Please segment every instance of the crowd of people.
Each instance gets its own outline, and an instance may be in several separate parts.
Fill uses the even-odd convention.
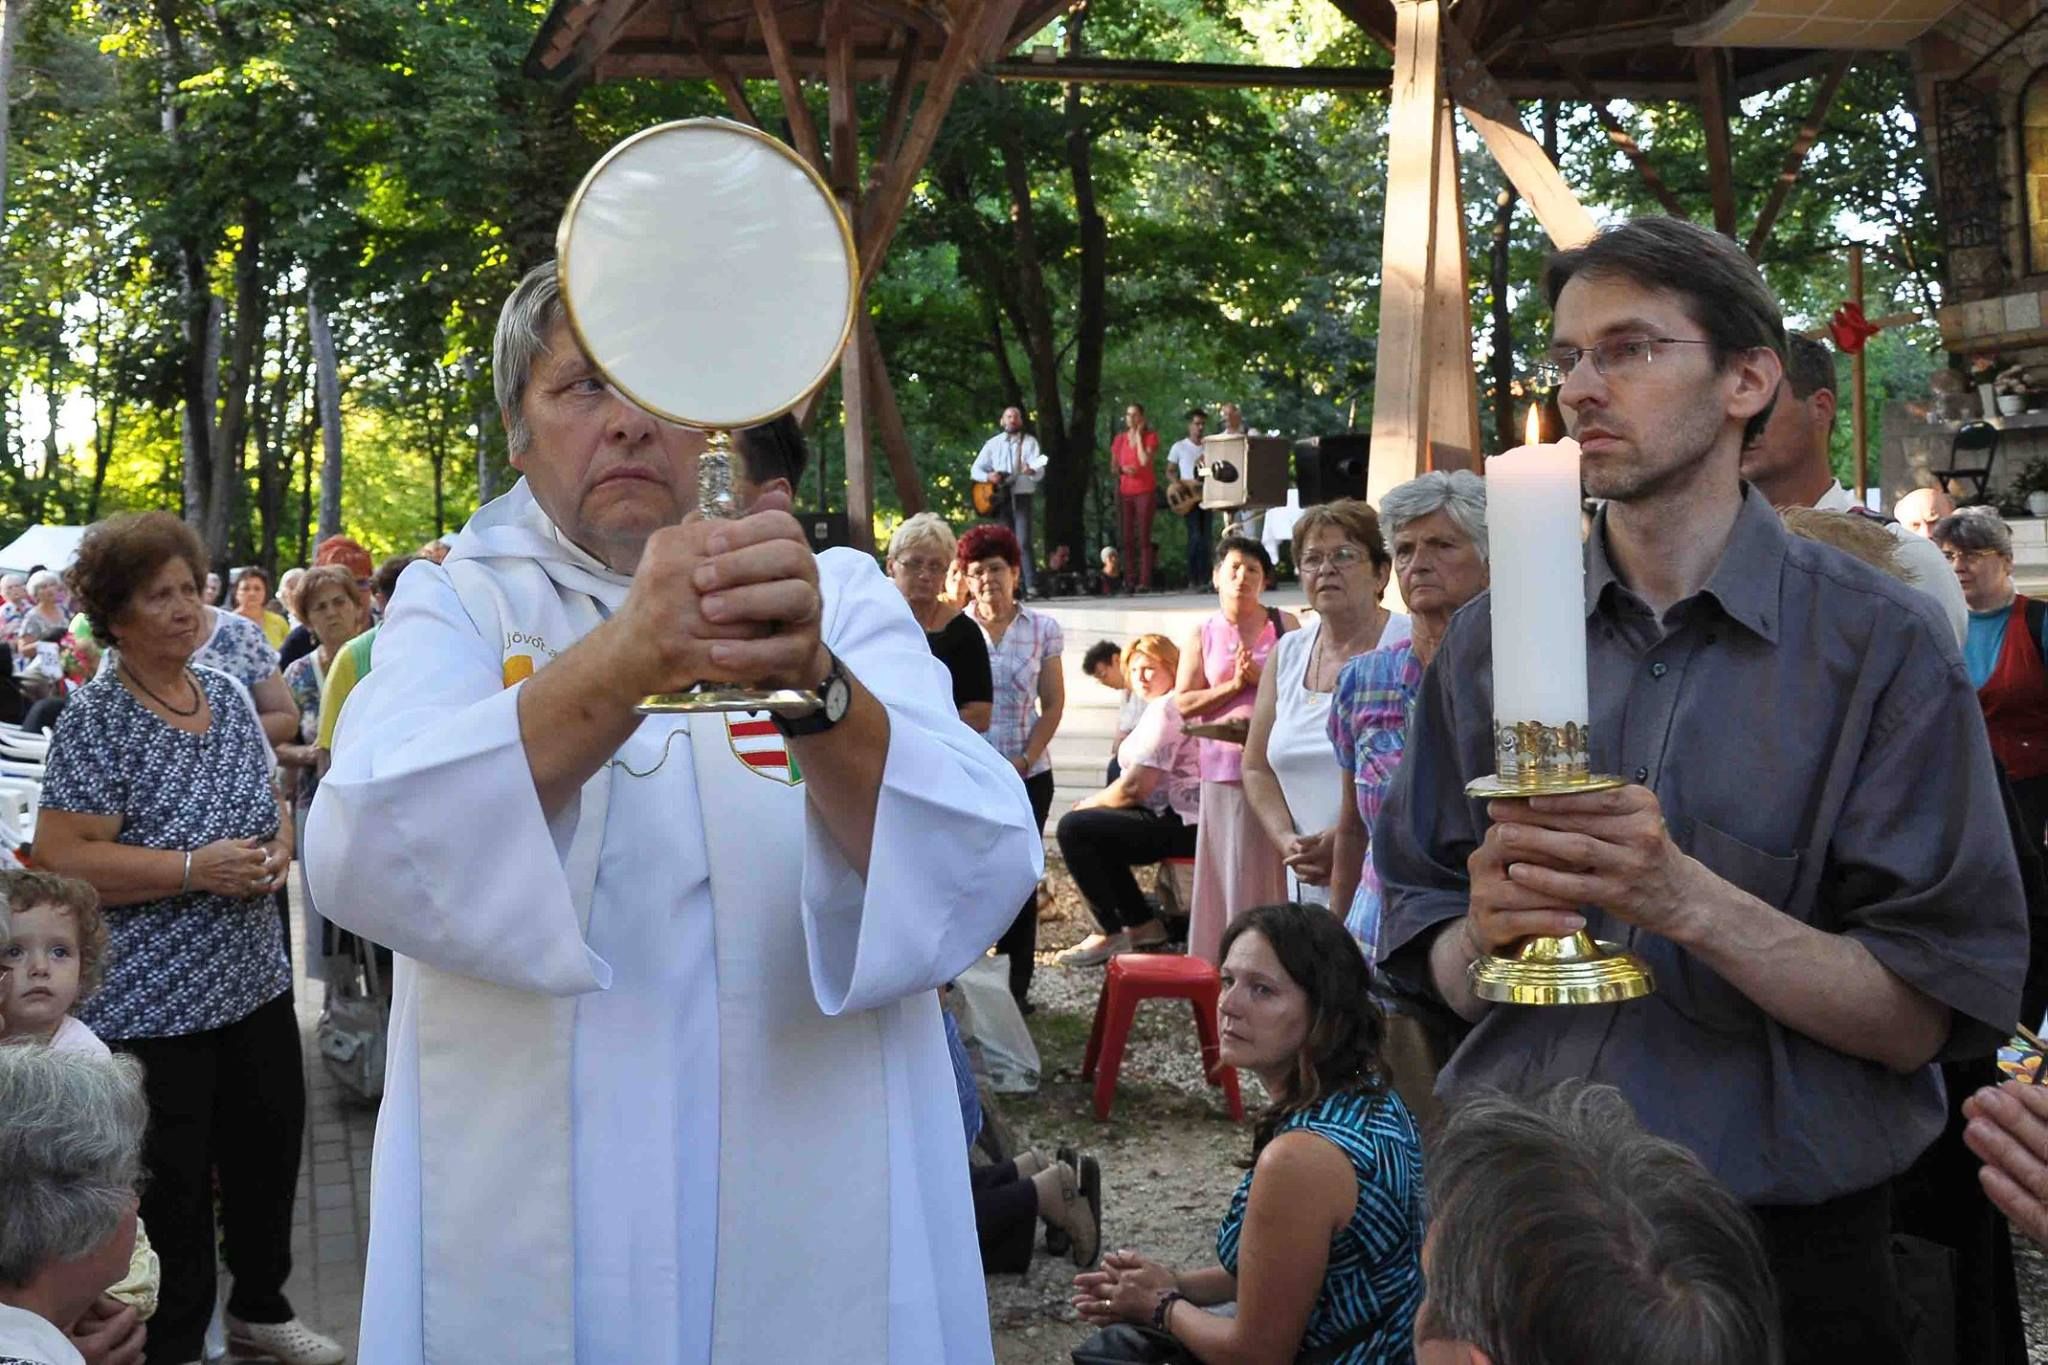
[[[1273,606],[1274,560],[1254,536],[1202,537],[1216,608],[1185,634],[1094,643],[1082,671],[1122,695],[1108,771],[1050,831],[1096,927],[1053,964],[1086,973],[1128,954],[1184,952],[1215,971],[1221,1063],[1257,1075],[1268,1098],[1207,1264],[1175,1266],[1105,1238],[1115,1204],[1096,1155],[1068,1145],[963,1160],[989,1127],[948,991],[994,951],[997,999],[1030,1013],[1054,739],[1067,713],[1061,624],[1029,599],[1037,451],[1014,408],[976,464],[1008,504],[962,534],[929,513],[896,528],[882,566],[849,549],[814,555],[787,509],[809,455],[790,419],[740,431],[739,521],[691,519],[700,436],[643,413],[606,386],[566,325],[552,264],[526,276],[501,314],[493,374],[520,483],[444,547],[381,565],[339,536],[276,585],[258,569],[214,577],[195,533],[168,513],[123,514],[91,528],[67,572],[0,582],[0,623],[51,727],[30,861],[0,881],[0,1362],[184,1365],[200,1358],[226,1263],[221,1324],[236,1355],[310,1365],[344,1356],[285,1296],[306,1103],[284,887],[297,861],[310,976],[352,935],[397,954],[360,1351],[366,1361],[987,1361],[980,1271],[1069,1256],[1082,1362],[2023,1362],[2009,1228],[2048,1242],[2048,1089],[1999,1079],[1999,1044],[2048,1009],[2048,617],[2014,587],[2010,530],[1932,489],[1894,523],[1855,508],[1827,469],[1833,359],[1795,336],[1741,249],[1694,226],[1650,218],[1553,257],[1542,284],[1555,318],[1543,365],[1584,454],[1592,755],[1623,784],[1597,793],[1482,803],[1465,794],[1496,762],[1486,481],[1447,471],[1304,510],[1293,530],[1304,610]],[[1657,989],[1629,1004],[1547,1008],[1489,1003],[1470,984],[1479,957],[1582,928],[1648,962]],[[1148,584],[1157,441],[1135,404],[1112,450],[1132,582]],[[768,711],[642,714],[643,699],[697,679],[781,689]],[[1174,864],[1193,869],[1187,904],[1160,892]],[[789,1312],[791,1266],[824,1313]]]

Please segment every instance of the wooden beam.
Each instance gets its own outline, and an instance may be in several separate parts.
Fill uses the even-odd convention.
[[[974,67],[977,55],[988,38],[983,29],[985,24],[1006,30],[1021,0],[960,0],[946,45],[925,87],[901,147],[888,170],[887,178],[867,196],[858,233],[862,295],[878,272],[961,81]]]
[[[1856,496],[1858,507],[1865,506],[1867,497],[1868,454],[1867,409],[1867,365],[1866,348],[1858,348],[1852,355],[1852,438],[1855,452]],[[1864,301],[1863,248],[1859,245],[1850,245],[1848,254],[1850,295],[1860,312]]]
[[[790,50],[775,11],[775,0],[752,0],[753,7],[780,91],[796,151],[823,174],[825,165],[816,128],[804,99],[801,83],[791,60]]]
[[[830,164],[828,178],[850,222],[858,222],[860,157],[857,77],[853,73],[853,0],[828,0],[825,6]]]
[[[1746,249],[1752,259],[1758,259],[1776,221],[1798,181],[1805,160],[1818,137],[1833,100],[1856,55],[1852,53],[1840,53],[1824,73],[1807,117],[1800,127],[1788,151],[1779,175],[1753,229]]]
[[[626,26],[648,2],[648,0],[599,0],[582,26],[570,50],[562,73],[572,82],[581,82],[589,77],[602,57],[611,49]]]
[[[1089,57],[1048,60],[1010,58],[990,64],[989,74],[1002,81],[1238,89],[1257,88],[1383,91],[1389,87],[1392,73],[1381,68],[1299,66],[1287,67],[1231,63],[1118,60]]]
[[[927,510],[928,504],[907,431],[871,317],[864,309],[857,325],[856,343],[864,348],[863,360],[869,399],[869,419],[887,457],[891,476],[906,516]]]
[[[1478,412],[1478,397],[1470,322],[1471,283],[1453,109],[1448,101],[1441,103],[1434,217],[1437,238],[1432,255],[1427,307],[1431,310],[1427,332],[1429,351],[1427,434],[1429,469],[1479,471],[1482,457]]]
[[[1445,28],[1446,73],[1452,93],[1472,127],[1486,143],[1493,156],[1557,247],[1572,247],[1590,239],[1598,231],[1592,217],[1576,197],[1541,144],[1528,134],[1514,105],[1470,47],[1462,32],[1452,25]]]
[[[854,546],[870,553],[874,550],[873,524],[874,510],[874,474],[868,440],[864,357],[859,344],[847,344],[840,357],[841,390],[844,412],[844,451],[849,532]]]
[[[1429,302],[1435,271],[1439,167],[1442,157],[1443,50],[1438,0],[1395,0],[1397,22],[1391,102],[1387,122],[1388,161],[1382,248],[1380,319],[1375,378],[1371,460],[1368,467],[1367,501],[1376,503],[1390,489],[1430,468],[1428,437],[1432,312]]]
[[[1733,238],[1736,230],[1736,211],[1733,183],[1724,51],[1716,48],[1698,48],[1694,53],[1699,106],[1704,128],[1716,231]]]
[[[893,162],[906,127],[919,64],[920,45],[915,33],[906,33],[904,46],[890,80],[888,95],[871,165],[871,185],[880,181],[886,166]]]
[[[677,4],[673,12],[678,27],[704,65],[707,74],[721,94],[736,119],[760,129],[761,122],[746,95],[742,84],[716,45],[709,37],[689,3]]]
[[[1636,170],[1640,178],[1670,215],[1687,219],[1691,215],[1651,164],[1640,146],[1580,69],[1574,66],[1572,72],[1574,80],[1613,144],[1622,152]]]

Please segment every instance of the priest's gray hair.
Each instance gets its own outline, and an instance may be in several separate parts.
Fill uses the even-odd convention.
[[[142,1171],[141,1154],[147,1115],[140,1065],[126,1057],[104,1058],[36,1046],[0,1046],[0,1284],[18,1288],[28,1285],[52,1264],[82,1257],[112,1237],[131,1206]]]
[[[523,399],[537,358],[547,350],[547,337],[564,315],[555,261],[551,259],[529,270],[503,304],[493,342],[493,379],[495,395],[506,432],[509,454],[522,455],[533,439],[523,414]]]
[[[957,539],[949,524],[935,513],[921,512],[908,518],[896,528],[888,544],[886,559],[893,561],[907,552],[923,547],[930,547],[942,558],[951,561],[955,554]]]
[[[1489,559],[1485,480],[1467,470],[1452,471],[1432,471],[1394,487],[1382,496],[1378,509],[1381,525],[1387,542],[1391,547],[1404,525],[1443,510],[1453,522],[1472,541],[1482,561]]]

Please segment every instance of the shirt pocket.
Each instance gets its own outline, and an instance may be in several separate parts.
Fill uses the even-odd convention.
[[[1761,1033],[1767,1018],[1758,1006],[1713,969],[1686,952],[1674,950],[1671,969],[1661,974],[1658,985],[1671,1007],[1703,1028],[1724,1034],[1743,1035]],[[1712,873],[1776,909],[1782,910],[1794,891],[1801,864],[1801,856],[1769,854],[1702,821],[1694,821],[1687,851]]]

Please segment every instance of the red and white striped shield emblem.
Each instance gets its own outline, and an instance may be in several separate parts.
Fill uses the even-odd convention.
[[[793,786],[802,782],[802,775],[785,739],[765,712],[729,714],[726,719],[730,743],[735,756],[751,771],[761,776]]]

